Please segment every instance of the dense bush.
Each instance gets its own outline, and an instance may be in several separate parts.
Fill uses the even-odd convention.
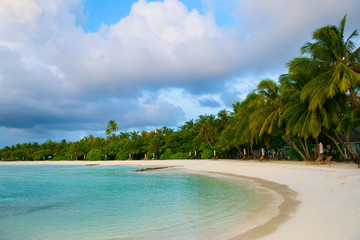
[[[160,156],[160,160],[167,160],[172,159],[171,157],[172,153],[171,149],[167,148],[165,152]]]
[[[120,152],[119,150],[116,156],[116,160],[127,160],[129,156],[128,154],[120,150]]]
[[[98,160],[104,160],[105,158],[105,153],[100,150],[96,149],[92,149],[94,150],[90,150],[87,155],[87,160],[91,161]]]
[[[188,155],[188,153],[184,153],[180,152],[178,153],[172,154],[169,159],[187,159]]]
[[[32,159],[35,160],[45,160],[49,159],[49,155],[51,158],[52,153],[51,151],[47,149],[48,150],[39,150],[33,153],[32,155]]]
[[[57,155],[55,156],[54,156],[52,160],[55,161],[67,160],[70,158],[62,155]]]
[[[286,153],[289,158],[289,160],[302,160],[302,159],[300,155],[295,149],[291,148],[289,148]]]
[[[203,150],[201,154],[201,159],[211,159],[213,156],[213,151],[210,149],[207,148],[203,149]]]
[[[17,150],[13,151],[10,155],[10,160],[14,161],[17,160],[29,160],[28,157],[27,153],[21,150]]]

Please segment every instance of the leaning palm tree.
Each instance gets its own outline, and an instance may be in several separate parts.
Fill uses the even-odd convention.
[[[332,135],[337,135],[334,131],[342,115],[342,107],[344,104],[344,99],[345,95],[339,94],[331,98],[324,98],[321,108],[312,108],[310,107],[312,99],[308,98],[301,100],[300,96],[303,92],[303,87],[309,86],[308,84],[314,80],[321,69],[321,62],[315,59],[301,58],[296,58],[287,64],[289,68],[289,73],[281,76],[280,79],[282,95],[285,103],[282,109],[282,121],[284,121],[285,127],[285,136],[292,145],[295,150],[301,155],[304,160],[310,158],[309,150],[307,144],[307,139],[312,138],[317,139],[321,133],[332,140],[339,150],[340,154],[344,157],[343,151],[336,140]],[[297,147],[293,139],[296,139],[301,145],[303,152],[300,151]]]
[[[286,64],[289,69],[289,72],[280,76],[280,86],[282,105],[280,108],[280,118],[278,124],[284,128],[283,136],[292,146],[304,160],[308,160],[310,157],[310,152],[308,148],[307,140],[311,137],[317,139],[323,127],[321,117],[318,112],[310,111],[308,107],[309,101],[300,101],[300,95],[303,88],[308,82],[312,80],[313,76],[317,74],[319,70],[317,61],[307,58],[296,58]],[[300,147],[296,144],[300,142]]]
[[[354,42],[351,40],[358,34],[357,30],[353,31],[347,39],[344,38],[344,32],[346,21],[346,16],[344,16],[339,26],[340,27],[329,25],[316,30],[313,34],[314,43],[308,42],[302,48],[302,54],[308,54],[314,59],[319,62],[319,74],[305,86],[301,94],[301,99],[304,100],[310,97],[310,109],[321,108],[328,98],[332,98],[338,94],[349,94],[349,99],[352,105],[360,110],[360,98],[358,93],[360,81],[360,66],[359,62],[360,58],[360,48],[356,48]]]

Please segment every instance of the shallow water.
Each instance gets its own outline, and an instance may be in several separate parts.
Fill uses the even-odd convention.
[[[269,193],[262,191],[251,185],[230,179],[212,177],[204,175],[190,174],[172,170],[168,171],[134,172],[138,167],[113,167],[61,166],[0,166],[0,239],[34,239],[38,240],[45,239],[225,239],[231,236],[242,227],[246,228],[248,224],[269,201]]]

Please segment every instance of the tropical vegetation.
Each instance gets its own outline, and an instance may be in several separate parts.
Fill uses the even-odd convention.
[[[66,159],[70,160],[119,159],[174,159],[197,158],[257,158],[264,153],[273,157],[306,160],[314,158],[323,153],[318,147],[320,142],[324,147],[324,154],[332,155],[339,160],[351,160],[360,164],[359,155],[350,143],[350,134],[357,134],[360,123],[360,47],[356,48],[353,40],[358,34],[356,29],[346,39],[345,34],[346,15],[338,26],[329,25],[318,29],[313,33],[313,41],[305,43],[301,50],[301,56],[293,59],[287,63],[288,72],[280,76],[278,82],[268,79],[262,80],[257,87],[241,102],[234,103],[232,111],[222,110],[216,115],[200,115],[197,119],[187,121],[176,130],[165,127],[149,131],[120,132],[117,136],[118,127],[114,119],[109,122],[106,129],[107,139],[91,135],[75,142],[54,142],[50,140],[42,144],[34,143],[19,144],[1,149],[0,158],[7,160],[36,160],[51,159],[55,160]]]

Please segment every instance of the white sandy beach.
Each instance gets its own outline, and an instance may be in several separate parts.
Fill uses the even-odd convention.
[[[282,220],[272,221],[259,228],[254,229],[252,234],[239,236],[234,239],[249,239],[284,240],[310,239],[315,240],[327,239],[355,240],[360,239],[360,171],[355,164],[335,164],[335,166],[324,165],[318,166],[312,165],[308,166],[301,162],[295,162],[273,161],[267,162],[224,160],[169,160],[167,161],[98,161],[86,162],[82,161],[38,162],[1,162],[0,165],[8,165],[21,164],[25,165],[36,164],[51,165],[55,164],[64,165],[68,164],[75,165],[86,165],[90,164],[134,166],[167,166],[180,167],[192,171],[215,172],[257,178],[287,186],[296,193],[296,199],[299,203],[296,208],[287,208],[294,210],[287,212],[285,207],[281,214]]]

